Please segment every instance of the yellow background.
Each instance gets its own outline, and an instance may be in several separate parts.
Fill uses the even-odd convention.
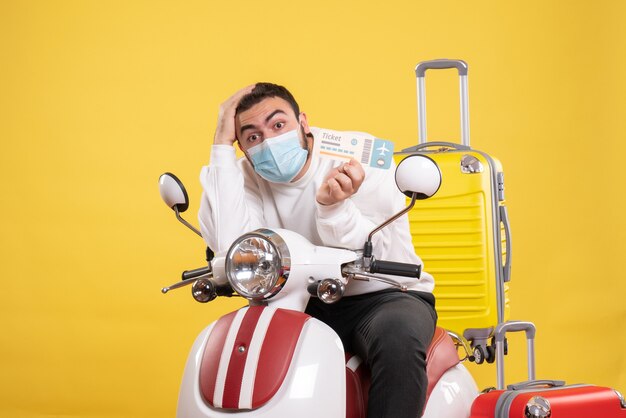
[[[626,157],[626,58],[626,3],[619,1],[310,1],[6,1],[0,1],[0,417],[172,417],[184,363],[193,339],[205,325],[241,301],[219,301],[205,306],[192,301],[187,290],[163,296],[159,288],[178,279],[179,271],[202,265],[203,243],[180,226],[158,197],[158,174],[172,170],[186,183],[192,203],[186,218],[195,223],[200,191],[197,175],[207,161],[219,104],[238,88],[262,79],[288,85],[315,126],[366,131],[395,141],[398,149],[416,143],[415,63],[429,58],[463,58],[470,64],[471,144],[499,158],[505,167],[507,200],[513,229],[512,317],[537,323],[537,377],[607,385],[626,391],[624,243],[626,226],[623,161]],[[450,140],[458,137],[457,82],[452,71],[428,75],[429,139]],[[506,381],[523,381],[525,348],[521,338],[512,337]],[[475,371],[480,388],[496,384],[492,368]]]

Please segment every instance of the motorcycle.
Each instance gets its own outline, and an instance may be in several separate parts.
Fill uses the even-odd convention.
[[[177,418],[236,418],[291,417],[366,418],[369,374],[361,359],[345,352],[337,334],[326,324],[304,313],[309,297],[316,297],[327,304],[340,300],[351,280],[375,280],[406,291],[394,276],[420,277],[421,266],[375,259],[372,254],[372,236],[413,208],[417,201],[433,196],[441,184],[441,173],[434,160],[423,154],[412,154],[398,163],[395,174],[398,188],[411,199],[408,206],[373,230],[361,250],[317,246],[293,231],[265,227],[238,237],[227,251],[216,254],[206,248],[207,266],[183,272],[181,281],[162,289],[163,293],[190,285],[193,299],[204,304],[220,297],[240,296],[248,300],[248,306],[227,314],[207,326],[196,338],[187,360],[178,399]],[[529,322],[509,321],[498,324],[487,337],[482,330],[468,330],[462,336],[437,327],[427,354],[427,401],[422,417],[493,417],[504,403],[496,402],[504,387],[504,357],[507,347],[506,332],[524,331],[527,337],[528,381],[508,389],[512,394],[542,385],[557,389],[564,382],[535,380],[534,347],[535,326]],[[159,178],[160,195],[180,222],[200,236],[200,232],[180,216],[188,207],[188,195],[182,183],[174,174],[166,173]],[[480,363],[485,360],[485,349],[487,361],[496,363],[497,390],[480,394],[473,378],[464,365],[465,360]],[[549,417],[551,412],[549,401],[540,396],[534,396],[524,405],[526,417]],[[626,416],[626,403],[620,394],[609,390],[610,394],[603,401],[614,411],[605,416]],[[581,397],[568,403],[580,405]],[[492,346],[486,344],[487,338],[492,338]],[[492,412],[484,412],[485,403]]]
[[[194,342],[186,364],[178,401],[178,417],[307,417],[365,417],[369,382],[368,372],[358,357],[345,353],[338,335],[324,323],[304,313],[309,297],[316,297],[328,304],[341,299],[349,280],[377,280],[406,291],[392,276],[420,277],[421,266],[374,259],[372,255],[372,236],[411,209],[417,200],[429,198],[437,191],[441,182],[441,174],[435,162],[424,155],[414,155],[397,164],[396,179],[400,191],[412,199],[408,206],[372,231],[362,251],[315,246],[302,236],[285,229],[267,228],[249,232],[238,238],[226,252],[214,254],[207,248],[207,266],[184,272],[182,281],[162,289],[163,293],[191,284],[193,299],[204,303],[236,293],[248,300],[248,306],[225,315],[205,328]],[[458,347],[463,346],[470,359],[471,348],[464,338],[437,328],[427,356],[428,391],[424,417],[440,416],[443,410],[448,417],[466,417],[478,392],[476,384],[458,356]],[[188,207],[188,195],[182,183],[174,174],[164,173],[159,181],[161,195],[166,204],[175,211],[177,219],[200,236],[199,231],[180,216]]]

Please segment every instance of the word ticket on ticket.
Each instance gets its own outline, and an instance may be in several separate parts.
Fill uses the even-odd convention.
[[[393,142],[361,134],[320,129],[315,135],[313,153],[323,158],[328,158],[346,162],[353,158],[358,161],[363,165],[383,169],[389,169],[391,166],[394,146]]]

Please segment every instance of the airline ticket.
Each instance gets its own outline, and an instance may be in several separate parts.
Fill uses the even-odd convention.
[[[315,135],[313,153],[323,158],[328,158],[346,162],[353,158],[358,161],[363,165],[383,169],[390,169],[392,161],[394,145],[392,141],[377,138],[363,134],[337,131],[325,129],[319,129]]]

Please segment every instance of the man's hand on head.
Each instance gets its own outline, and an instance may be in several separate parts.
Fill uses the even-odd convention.
[[[338,167],[331,170],[327,175],[323,183],[317,192],[316,197],[317,202],[323,205],[331,205],[342,201],[348,198],[357,192],[361,185],[365,177],[365,173],[361,165],[358,161],[352,159],[347,163],[345,163]]]
[[[235,117],[235,111],[242,97],[249,93],[254,89],[255,85],[250,85],[238,91],[225,101],[221,105],[219,110],[217,126],[214,137],[214,144],[233,145],[236,140]]]

